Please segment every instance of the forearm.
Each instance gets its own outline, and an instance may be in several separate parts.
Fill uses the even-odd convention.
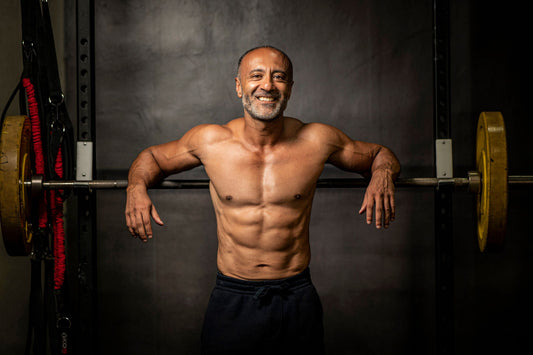
[[[395,210],[394,193],[395,187],[393,182],[398,176],[400,172],[400,165],[397,158],[388,148],[378,145],[372,160],[371,166],[366,175],[371,178],[359,213],[362,214],[366,212],[366,220],[367,224],[371,224],[374,217],[378,229],[382,227],[388,228],[390,222],[395,219]]]
[[[129,190],[140,187],[145,189],[154,185],[165,177],[165,175],[153,155],[150,147],[141,152],[131,165],[128,176],[128,188]]]
[[[370,170],[370,174],[373,174],[378,171],[381,170],[385,172],[391,176],[393,180],[396,180],[400,173],[401,168],[398,160],[392,151],[384,146],[380,146],[375,156]]]

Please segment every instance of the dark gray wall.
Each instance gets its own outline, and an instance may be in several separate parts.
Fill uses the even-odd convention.
[[[295,67],[295,85],[287,113],[308,122],[319,121],[338,126],[355,139],[378,142],[393,148],[403,165],[403,176],[433,175],[432,58],[432,1],[177,1],[96,1],[96,5],[96,54],[97,165],[99,178],[122,177],[141,148],[176,138],[198,123],[223,123],[242,114],[241,104],[234,92],[235,60],[249,47],[267,43],[280,47],[290,55]],[[405,189],[397,191],[398,218],[386,232],[367,227],[356,213],[362,200],[363,190],[318,190],[312,216],[312,275],[324,305],[327,348],[330,354],[427,354],[435,352],[433,190]],[[216,237],[213,211],[207,190],[150,192],[166,226],[156,229],[155,239],[146,245],[130,238],[124,224],[125,192],[98,192],[98,338],[100,354],[197,354],[203,312],[215,278]],[[502,110],[507,122],[510,155],[509,172],[533,174],[527,134],[533,127],[526,113],[532,48],[525,42],[525,11],[472,0],[452,3],[452,128],[456,174],[463,177],[474,165],[475,128],[480,110]],[[456,353],[521,353],[530,350],[527,327],[519,323],[532,314],[528,252],[532,245],[527,226],[532,192],[514,189],[510,195],[508,242],[502,254],[479,254],[475,237],[474,201],[471,195],[459,192],[454,197],[456,288]],[[71,98],[75,94],[73,4],[67,4],[67,59]],[[181,178],[202,178],[206,175],[199,169],[183,174]],[[338,177],[347,175],[328,167],[323,175]],[[23,333],[8,342],[24,344]],[[2,304],[1,315],[10,308]]]
[[[178,1],[97,1],[96,8],[97,95],[98,137],[106,145],[98,145],[98,169],[126,169],[141,147],[177,138],[194,125],[207,122],[223,123],[242,114],[242,107],[235,94],[234,81],[237,59],[245,50],[257,45],[268,43],[284,49],[293,60],[295,68],[295,87],[287,113],[308,121],[322,121],[337,125],[355,138],[386,142],[402,155],[404,166],[426,166],[432,163],[432,151],[424,148],[432,144],[431,96],[431,51],[431,5],[405,6],[405,2],[341,1],[290,1]],[[401,144],[411,133],[408,117],[418,116],[424,125],[416,124],[423,139],[412,145]],[[391,131],[396,133],[392,139],[385,138]]]
[[[406,172],[423,170],[430,174],[433,159],[432,112],[432,13],[430,3],[407,6],[403,2],[251,1],[157,1],[98,1],[96,9],[97,142],[97,166],[103,175],[126,169],[142,147],[178,138],[193,125],[209,122],[223,123],[242,115],[242,106],[234,91],[236,60],[247,48],[266,43],[281,47],[292,58],[295,69],[295,85],[287,113],[308,122],[319,121],[338,126],[355,139],[380,142],[392,148],[400,158]],[[400,192],[398,220],[390,231],[378,231],[365,225],[356,213],[362,200],[362,191],[349,190],[321,191],[317,192],[312,219],[312,274],[324,304],[327,345],[332,354],[352,353],[355,348],[365,353],[391,353],[403,348],[427,353],[432,350],[433,320],[432,191]],[[156,229],[155,240],[147,246],[129,239],[123,223],[124,193],[99,193],[98,226],[100,333],[103,352],[153,353],[197,353],[201,323],[216,271],[216,232],[214,215],[207,191],[161,191],[151,193],[167,227]],[[328,176],[342,176],[335,169],[327,169]],[[205,177],[199,169],[185,176]],[[425,340],[413,342],[421,334]]]

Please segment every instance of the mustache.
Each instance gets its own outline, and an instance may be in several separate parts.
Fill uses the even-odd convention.
[[[261,90],[260,92],[256,92],[255,97],[261,96],[264,97],[268,97],[276,99],[279,99],[281,96],[282,95],[278,92],[280,91],[269,91]]]

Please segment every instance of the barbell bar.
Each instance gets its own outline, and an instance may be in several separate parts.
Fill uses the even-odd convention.
[[[444,183],[452,184],[456,189],[467,190],[473,193],[478,193],[481,189],[480,173],[474,171],[469,171],[467,177],[445,178],[426,177],[410,178],[398,178],[395,182],[395,187],[400,188],[435,188]],[[126,189],[128,185],[128,180],[89,180],[85,181],[75,180],[54,180],[44,181],[42,176],[37,175],[30,181],[25,181],[26,186],[37,188],[39,190],[60,190],[83,189],[95,190],[104,189]],[[317,183],[317,188],[358,188],[367,187],[368,180],[360,178],[327,178],[323,179],[319,179]],[[163,181],[150,189],[205,189],[209,188],[209,179],[181,180],[173,180],[169,179]],[[533,176],[525,175],[508,175],[508,186],[513,187],[528,186],[533,187]]]
[[[443,185],[453,185],[455,189],[467,190],[477,196],[477,234],[479,247],[482,252],[488,247],[492,250],[501,250],[504,242],[507,214],[507,187],[533,187],[533,175],[507,175],[507,148],[503,116],[498,112],[484,112],[479,117],[476,142],[476,159],[477,171],[468,171],[468,177],[442,178],[428,177],[399,178],[395,183],[396,188],[438,188]],[[60,180],[44,181],[42,176],[31,174],[31,134],[29,120],[24,116],[8,116],[3,124],[0,139],[0,220],[5,247],[9,255],[28,255],[31,250],[32,232],[32,202],[39,199],[43,190],[100,189],[125,189],[128,185],[128,180],[90,180],[86,181],[72,180]],[[333,179],[318,179],[317,188],[352,188],[367,187],[368,180],[358,178],[337,178]],[[209,179],[201,180],[164,180],[152,189],[205,189],[209,187]]]

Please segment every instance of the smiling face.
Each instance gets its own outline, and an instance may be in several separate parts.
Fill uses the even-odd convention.
[[[257,120],[264,121],[272,121],[282,116],[290,97],[292,86],[292,74],[289,61],[282,53],[275,49],[271,48],[258,48],[245,55],[239,68],[239,75],[236,79],[236,89],[238,96],[242,99],[245,115]]]

